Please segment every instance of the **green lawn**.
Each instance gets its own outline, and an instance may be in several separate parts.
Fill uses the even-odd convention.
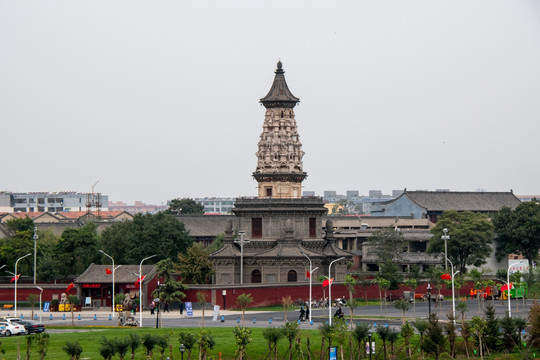
[[[199,329],[187,328],[168,329],[136,328],[78,327],[74,328],[60,327],[66,330],[71,328],[72,332],[57,334],[50,334],[50,345],[46,359],[70,359],[62,348],[66,342],[78,342],[82,345],[83,351],[80,359],[102,359],[99,353],[100,339],[104,336],[111,339],[116,337],[121,338],[125,337],[132,333],[137,333],[141,335],[149,333],[168,336],[170,346],[172,346],[172,357],[170,348],[165,351],[163,359],[180,359],[178,334],[183,331],[188,331],[197,336]],[[221,352],[223,360],[235,359],[235,343],[232,328],[207,328],[215,340],[215,348],[209,352],[209,359],[219,359],[218,353]],[[308,359],[308,351],[307,344],[309,340],[312,360],[320,360],[321,342],[320,331],[316,330],[301,330],[301,349],[303,356],[298,351],[293,359]],[[0,338],[1,346],[5,351],[5,360],[18,359],[18,351],[21,355],[20,359],[26,359],[27,337],[23,336],[13,336],[9,338]],[[263,328],[251,328],[253,341],[248,347],[248,358],[257,360],[266,358],[268,353],[268,345],[262,334]],[[395,359],[421,359],[419,348],[410,358],[405,356],[402,342],[400,339],[395,346],[396,352],[400,351],[402,354]],[[525,355],[518,353],[504,355],[492,354],[484,359],[523,359]],[[283,337],[278,344],[279,359],[288,359],[287,353],[288,343]],[[372,358],[383,360],[382,352],[384,346],[375,334],[377,355]],[[136,352],[135,359],[142,360],[146,358],[142,345]],[[30,360],[38,359],[37,348],[33,344]],[[160,359],[161,357],[158,349],[154,349],[153,359]],[[345,344],[345,359],[349,359],[348,344]],[[418,342],[420,336],[416,335],[413,339],[413,348]],[[195,349],[192,354],[192,359],[198,359],[198,354]],[[358,351],[355,346],[353,359],[357,359]],[[390,347],[388,343],[387,350],[390,359]],[[362,350],[362,358],[365,358],[365,352]],[[116,360],[120,358],[116,356],[112,358]],[[129,352],[125,359],[130,358]],[[184,359],[188,359],[186,352]],[[321,359],[328,359],[326,355]],[[426,355],[425,359],[432,359]]]

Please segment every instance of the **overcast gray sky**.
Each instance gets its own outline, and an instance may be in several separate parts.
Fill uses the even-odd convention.
[[[375,188],[389,194],[393,188],[513,191],[517,194],[540,194],[540,140],[540,3],[536,1],[429,1],[124,1],[0,1],[0,148],[2,155],[0,189],[17,192],[74,190],[89,193],[92,184],[99,179],[96,189],[114,201],[161,203],[176,197],[223,196],[256,196],[256,184],[251,175],[256,165],[255,153],[264,118],[264,108],[258,102],[270,89],[277,61],[281,58],[290,90],[302,101],[295,109],[308,176],[303,188],[322,194],[322,190],[359,190],[362,195]]]

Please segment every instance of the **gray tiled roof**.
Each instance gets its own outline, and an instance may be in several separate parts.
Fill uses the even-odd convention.
[[[232,215],[181,215],[176,217],[180,222],[184,223],[186,229],[189,230],[191,236],[196,237],[214,237],[219,234],[224,233],[231,219],[235,225],[236,216]]]
[[[440,211],[453,210],[462,211],[485,212],[497,211],[506,206],[512,208],[517,207],[520,203],[519,199],[511,192],[441,192],[419,191],[406,191],[400,196],[406,196],[420,206],[425,208],[429,211]]]
[[[112,265],[97,265],[92,263],[80,276],[75,279],[75,283],[112,283],[112,275],[106,274],[106,269],[112,267]],[[115,283],[134,283],[138,279],[139,265],[122,265],[115,270]],[[143,276],[147,275],[143,282],[146,283],[152,279],[157,273],[156,266],[154,265],[142,265],[141,269]]]

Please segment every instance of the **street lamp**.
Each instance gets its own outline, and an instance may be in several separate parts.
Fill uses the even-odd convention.
[[[181,360],[183,360],[184,353],[186,349],[185,345],[184,344],[180,344],[179,349],[179,350],[181,354]]]
[[[455,300],[454,283],[454,279],[455,275],[459,273],[461,271],[459,270],[454,273],[453,263],[445,256],[446,260],[451,263],[451,269],[452,277],[451,275],[452,289],[452,294],[453,312],[453,321],[455,325],[456,320],[455,319]]]
[[[301,250],[300,249],[300,254],[304,255],[308,260],[309,262],[309,322],[311,325],[311,280],[313,276],[313,272],[320,268],[317,267],[314,269],[311,268],[311,260],[307,254]]]
[[[331,318],[332,305],[331,286],[332,286],[331,273],[331,268],[332,264],[338,261],[345,259],[345,257],[340,257],[342,258],[339,258],[330,262],[329,269],[329,273],[328,277],[329,283],[329,325],[332,325],[332,316]]]
[[[447,270],[447,254],[448,256],[447,249],[447,241],[450,240],[450,236],[446,234],[448,234],[448,230],[449,229],[445,228],[443,230],[444,235],[441,236],[441,238],[444,242],[445,258],[445,270]]]
[[[240,272],[240,284],[243,284],[243,253],[244,245],[245,243],[249,243],[251,241],[248,239],[244,239],[244,237],[246,233],[245,231],[239,231],[238,234],[240,235],[240,239],[237,239],[233,242],[241,244],[240,245],[241,253]]]
[[[35,287],[39,290],[40,290],[39,306],[40,310],[40,322],[41,322],[42,300],[42,298],[43,288],[42,288],[38,286]]]
[[[510,289],[511,291],[510,276],[510,269],[511,267],[516,265],[517,264],[528,261],[529,260],[521,260],[514,263],[508,267],[507,275],[508,301],[508,311],[510,319],[511,317],[511,302],[510,300],[511,296]]]
[[[429,319],[431,316],[431,289],[432,289],[430,284],[429,282],[427,286],[428,304],[428,309]]]
[[[142,264],[144,261],[154,257],[158,255],[152,255],[141,260],[139,267],[139,302],[140,307],[139,311],[140,315],[139,327],[142,327],[143,318],[142,314],[143,308],[143,304],[142,285],[143,281],[142,276]]]
[[[370,329],[368,332],[368,339],[369,345],[368,343],[369,359],[371,360],[372,348],[371,337],[372,339],[372,332]]]
[[[17,269],[18,263],[20,260],[29,256],[33,254],[29,253],[17,259],[15,263],[15,269],[14,276],[15,280],[14,291],[14,316],[17,317],[17,282],[18,284]]]
[[[37,252],[37,242],[38,238],[37,231],[37,227],[34,227],[34,233],[32,239],[33,237],[34,243],[34,275],[33,280],[34,286],[36,283],[36,276]]]
[[[115,266],[114,259],[109,255],[102,250],[99,250],[99,252],[106,256],[110,258],[112,262],[112,316],[114,319],[115,313]]]

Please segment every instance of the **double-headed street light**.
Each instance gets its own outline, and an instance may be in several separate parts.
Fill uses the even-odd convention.
[[[459,270],[454,273],[453,263],[445,256],[446,259],[449,263],[450,261],[451,269],[451,273],[452,291],[452,295],[453,313],[453,321],[455,325],[456,320],[455,319],[455,298],[454,283],[454,279],[455,275],[459,273],[461,271]]]
[[[14,287],[14,316],[17,317],[17,286],[18,280],[17,271],[18,263],[20,260],[29,256],[33,254],[29,253],[17,259],[15,263],[15,271],[13,275],[14,275],[15,282]]]
[[[308,259],[309,263],[309,322],[311,325],[312,311],[312,278],[313,272],[320,268],[316,267],[315,269],[312,268],[312,264],[311,260],[304,251],[300,250],[299,250],[301,254],[305,256]]]
[[[143,281],[142,276],[142,264],[144,261],[154,257],[158,255],[152,255],[141,260],[139,267],[139,294],[140,312],[139,310],[140,316],[139,327],[142,327],[143,316],[142,315],[143,309],[143,305],[142,286]]]
[[[244,245],[245,243],[249,243],[250,241],[249,239],[245,239],[244,236],[246,235],[246,231],[239,231],[238,234],[240,235],[240,239],[238,239],[234,240],[235,243],[239,243],[240,245],[241,254],[240,265],[240,284],[243,284],[243,263]]]
[[[37,231],[37,227],[34,227],[34,233],[32,239],[33,237],[34,243],[34,272],[33,283],[35,286],[36,282],[36,277],[37,253],[37,242],[38,238]]]
[[[99,252],[106,256],[110,258],[112,262],[112,310],[112,316],[114,319],[115,313],[115,265],[113,257],[112,257],[106,253],[102,250],[99,250]]]
[[[329,280],[329,325],[332,325],[332,318],[331,314],[332,308],[331,286],[332,286],[331,269],[332,264],[338,261],[345,259],[345,257],[340,257],[342,258],[339,258],[330,262],[329,269],[328,282]]]
[[[510,319],[511,317],[511,302],[510,300],[511,296],[510,289],[511,291],[510,276],[510,268],[516,265],[517,264],[528,261],[529,260],[521,260],[514,263],[508,267],[507,275],[508,303],[508,312]]]

